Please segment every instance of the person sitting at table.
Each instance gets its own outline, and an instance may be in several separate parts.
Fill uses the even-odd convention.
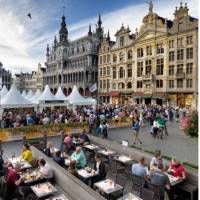
[[[23,180],[18,173],[22,171],[21,170],[20,164],[16,164],[15,168],[11,167],[8,167],[8,172],[6,177],[7,185],[7,189],[6,200],[10,200],[14,195],[21,195],[25,196],[30,193],[31,190],[29,186],[27,186],[23,185]]]
[[[6,170],[5,169],[3,155],[3,150],[1,150],[0,153],[0,177],[5,175]]]
[[[68,171],[73,175],[76,177],[78,177],[78,175],[76,167],[76,161],[74,160],[72,160],[69,165]]]
[[[184,166],[176,159],[174,158],[173,157],[169,167],[168,172],[169,173],[173,176],[174,176],[180,179],[184,179],[182,180],[186,179],[186,175]]]
[[[51,149],[53,146],[53,144],[51,141],[47,142],[47,147],[48,148],[44,149],[44,154],[48,156],[49,157],[50,157],[52,156]]]
[[[73,160],[77,161],[76,162],[76,167],[77,169],[81,169],[85,167],[87,162],[86,158],[82,150],[81,151],[81,147],[76,147],[76,149],[74,153],[72,154],[70,159]]]
[[[68,154],[69,154],[75,149],[73,143],[72,135],[70,133],[68,134],[67,135],[64,140],[64,143]]]
[[[32,150],[31,152],[29,144],[25,144],[24,147],[24,149],[22,153],[22,158],[28,162],[31,163],[33,159]]]
[[[153,158],[152,159],[150,163],[150,170],[152,170],[156,168],[157,168],[158,164],[161,163],[163,164],[164,168],[165,171],[166,169],[167,165],[166,167],[166,163],[162,158],[161,151],[157,150],[156,151]]]
[[[166,190],[169,195],[170,191],[170,182],[168,177],[165,173],[164,171],[164,167],[162,163],[159,163],[156,170],[155,170],[150,173],[150,177],[151,183],[155,185],[160,187],[160,194],[161,200],[164,200],[164,193]]]
[[[104,180],[106,177],[107,172],[106,171],[105,165],[101,158],[99,154],[96,154],[95,156],[94,169],[97,173],[98,175],[91,178],[91,187],[93,188],[94,183]]]
[[[61,152],[59,151],[57,151],[53,157],[53,160],[61,166],[64,166],[64,163],[65,161],[63,157],[61,157]]]
[[[86,145],[90,143],[90,140],[87,134],[86,135],[86,131],[84,128],[83,131],[79,136],[79,138],[81,145]]]
[[[39,170],[42,175],[47,179],[45,180],[52,182],[53,180],[53,176],[54,178],[53,174],[53,170],[49,164],[47,163],[46,162],[44,159],[40,159],[38,162],[39,166]]]
[[[132,174],[134,174],[134,175],[142,177],[142,179],[146,179],[147,177],[147,170],[145,166],[145,159],[143,156],[139,161],[139,162],[132,165]]]

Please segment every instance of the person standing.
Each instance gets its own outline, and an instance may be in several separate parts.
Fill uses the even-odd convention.
[[[138,117],[136,117],[136,119],[133,128],[132,126],[133,132],[133,144],[138,144],[138,142],[141,146],[142,143],[140,139],[139,138],[140,123],[140,121]]]

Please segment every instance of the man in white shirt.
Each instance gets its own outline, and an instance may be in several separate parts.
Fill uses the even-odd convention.
[[[40,170],[39,170],[42,175],[49,181],[51,182],[53,178],[53,170],[49,164],[47,163],[46,162],[44,159],[40,159],[38,163],[40,168]]]

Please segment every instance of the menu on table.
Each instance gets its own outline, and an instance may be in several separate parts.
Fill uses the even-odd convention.
[[[182,182],[182,180],[177,178],[178,177],[175,177],[167,173],[166,174],[168,177],[171,185],[175,185],[181,182]]]

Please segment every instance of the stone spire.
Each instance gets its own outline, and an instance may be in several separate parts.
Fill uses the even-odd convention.
[[[102,22],[101,19],[101,15],[99,14],[98,24],[97,22],[98,26],[98,28],[101,29]]]
[[[65,21],[65,17],[63,14],[62,18],[61,27],[59,33],[60,38],[60,42],[67,42],[68,40],[68,32]]]
[[[57,44],[57,39],[55,35],[54,42],[54,48],[56,48]]]
[[[110,41],[110,37],[109,30],[108,31],[106,40],[109,41]]]
[[[46,53],[47,58],[49,55],[49,50],[50,52],[49,45],[50,44],[47,44]]]
[[[91,36],[92,34],[91,28],[91,24],[89,24],[89,28],[88,35]]]

